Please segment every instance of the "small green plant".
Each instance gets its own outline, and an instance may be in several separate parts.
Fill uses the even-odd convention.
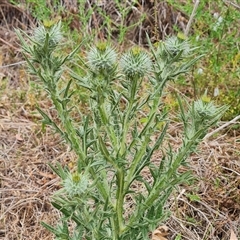
[[[175,238],[175,240],[181,240],[182,238],[180,234],[178,234]]]
[[[115,49],[103,42],[97,44],[89,49],[81,60],[84,70],[80,75],[68,69],[72,77],[62,88],[60,82],[67,61],[71,60],[74,54],[81,46],[65,57],[58,56],[55,51],[61,40],[61,27],[59,23],[50,28],[38,27],[34,32],[33,37],[17,30],[31,72],[40,78],[58,114],[61,123],[57,125],[46,113],[38,109],[42,116],[44,124],[50,125],[71,147],[77,157],[77,167],[70,171],[59,164],[55,166],[50,165],[54,172],[62,178],[62,189],[54,194],[52,205],[62,213],[61,223],[54,227],[42,223],[45,227],[55,234],[56,239],[67,239],[72,240],[87,239],[92,240],[109,239],[114,240],[149,239],[149,232],[155,230],[161,221],[169,217],[169,212],[165,208],[165,204],[175,187],[191,178],[191,172],[178,172],[179,167],[187,164],[187,158],[196,148],[206,134],[208,129],[215,124],[225,111],[227,106],[217,107],[211,102],[205,102],[199,99],[191,104],[178,98],[180,109],[179,119],[183,122],[182,145],[175,151],[168,142],[167,131],[170,120],[161,98],[167,82],[173,80],[179,75],[187,72],[190,68],[201,56],[194,57],[193,50],[187,41],[180,41],[176,37],[172,37],[154,47],[149,43],[151,54],[137,47],[133,48],[120,56]],[[72,104],[72,99],[77,97],[76,86],[86,89],[89,93],[88,105],[90,110],[83,114],[79,111],[78,107]],[[162,159],[155,163],[151,161],[156,150],[161,153]],[[143,95],[141,85],[146,79],[149,83],[149,87]],[[143,175],[143,170],[148,172],[149,176]],[[28,38],[29,42],[24,41],[23,35]],[[70,232],[68,225],[72,223],[72,227]],[[76,112],[80,115],[74,118]]]

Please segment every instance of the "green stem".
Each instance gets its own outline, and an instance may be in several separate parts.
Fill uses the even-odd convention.
[[[139,83],[137,82],[141,80],[140,79],[136,77],[128,80],[131,81],[132,85],[131,84],[131,89],[129,102],[125,116],[123,122],[123,127],[122,125],[123,132],[121,140],[120,151],[120,156],[123,156],[126,150],[126,145],[127,135],[129,131],[129,126],[130,128],[131,123],[129,118],[132,111],[132,109],[135,99],[137,91],[138,84]]]
[[[145,152],[146,152],[146,148],[149,143],[150,139],[150,138],[146,136],[145,141],[141,143],[141,148],[137,151],[135,156],[134,157],[133,162],[132,162],[128,171],[127,176],[125,181],[125,185],[124,194],[126,194],[127,193],[132,182],[135,176],[136,169]]]
[[[148,129],[152,127],[152,124],[155,119],[156,114],[157,114],[161,98],[163,89],[165,85],[165,81],[162,81],[154,93],[153,104],[150,111],[148,118],[148,120],[142,131],[139,136],[140,138],[145,135],[148,130]]]
[[[116,205],[116,209],[117,219],[116,223],[117,223],[118,236],[120,236],[124,228],[123,215],[124,195],[124,172],[123,168],[122,168],[118,170],[116,175],[117,179],[117,187],[116,200],[117,198]]]
[[[118,138],[117,138],[113,127],[109,122],[109,121],[105,107],[105,102],[103,103],[98,105],[98,107],[101,119],[103,123],[107,133],[111,142],[112,147],[114,148],[115,152],[117,152],[117,148],[119,144],[118,143]]]
[[[133,104],[133,101],[130,101],[129,104],[128,109],[125,116],[123,124],[123,132],[121,140],[120,151],[120,156],[123,156],[126,150],[126,141],[129,128],[130,127],[129,116],[131,112]]]

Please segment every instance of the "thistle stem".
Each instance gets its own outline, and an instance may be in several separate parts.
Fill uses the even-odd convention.
[[[124,196],[124,169],[122,168],[118,170],[116,174],[117,182],[117,190],[116,197],[117,201],[116,202],[116,209],[117,219],[116,223],[117,223],[118,236],[120,236],[124,228],[123,218],[123,214]]]
[[[136,96],[138,84],[138,81],[140,81],[140,78],[137,77],[133,77],[133,79],[129,79],[129,81],[131,81],[130,96],[129,102],[127,108],[126,113],[124,117],[122,129],[123,129],[123,133],[121,139],[120,155],[123,156],[125,153],[126,149],[126,145],[127,135],[129,131],[129,126],[130,128],[131,123],[129,118],[132,111],[133,106]]]

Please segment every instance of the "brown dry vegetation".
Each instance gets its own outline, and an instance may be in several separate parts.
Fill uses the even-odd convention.
[[[63,165],[71,165],[75,158],[73,153],[63,144],[58,136],[53,134],[49,128],[43,131],[40,120],[41,118],[35,110],[36,103],[55,118],[55,114],[51,109],[51,103],[41,89],[36,92],[36,87],[31,87],[21,55],[21,51],[12,27],[20,27],[26,30],[35,23],[33,19],[25,10],[10,5],[8,1],[0,1],[0,140],[0,239],[10,240],[25,239],[53,239],[53,236],[40,225],[41,220],[53,225],[59,217],[59,213],[53,209],[50,203],[50,198],[53,192],[59,188],[59,180],[47,166],[48,162],[54,163],[59,162]],[[169,229],[168,239],[174,239],[178,234],[182,234],[182,239],[198,239],[229,240],[231,229],[240,237],[240,136],[238,131],[226,130],[216,134],[202,143],[198,152],[189,159],[190,167],[193,171],[196,181],[189,186],[180,186],[169,201],[167,207],[172,213],[171,217],[165,224]],[[170,130],[169,135],[172,143],[177,147],[182,142],[177,133],[178,124],[173,123]],[[168,24],[168,33],[172,33],[172,20],[181,14],[168,7],[171,14],[162,22],[164,27]],[[139,29],[135,28],[133,36],[139,36]],[[151,11],[150,1],[148,1],[149,6],[143,11]],[[154,33],[154,23],[150,32]],[[140,42],[136,37],[135,42]],[[158,161],[157,156],[153,161]],[[20,64],[10,65],[14,63]]]

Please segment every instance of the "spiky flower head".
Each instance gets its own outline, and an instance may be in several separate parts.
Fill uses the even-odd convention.
[[[186,127],[186,132],[185,132],[188,139],[194,137],[196,133],[201,129],[202,133],[199,137],[200,139],[204,137],[207,133],[207,129],[215,124],[223,115],[228,108],[228,106],[224,105],[220,107],[216,106],[212,101],[201,99],[200,99],[193,102],[193,105],[189,106],[188,115],[189,123],[185,125]]]
[[[134,47],[129,51],[127,53],[123,54],[120,60],[120,66],[123,72],[127,77],[131,78],[138,77],[142,77],[150,72],[152,67],[152,63],[151,59],[148,54],[138,47]]]
[[[45,27],[42,25],[36,28],[33,34],[33,40],[41,46],[45,46],[44,45],[48,36],[48,47],[50,50],[54,50],[57,45],[59,44],[62,39],[61,26],[61,22],[57,22],[59,23],[53,25],[50,27]]]
[[[78,196],[86,192],[89,183],[88,176],[87,174],[80,174],[77,172],[72,174],[70,173],[69,173],[67,178],[63,181],[63,185],[65,190],[71,197]]]
[[[117,58],[117,54],[115,50],[112,47],[108,46],[106,42],[101,42],[97,44],[97,45],[90,49],[90,50],[87,55],[88,65],[91,70],[96,73],[103,72],[107,73],[109,70],[109,72],[113,70],[115,67]]]
[[[218,111],[217,107],[212,103],[214,102],[208,101],[208,102],[201,99],[200,99],[196,101],[195,100],[193,108],[194,107],[195,116],[196,116],[198,120],[203,121],[209,120],[215,117],[215,116]]]
[[[189,54],[191,50],[190,47],[189,42],[186,40],[179,39],[177,36],[173,36],[168,38],[164,41],[160,42],[157,51],[157,55],[164,60],[165,59],[172,59],[172,58],[177,56],[180,52],[181,54],[181,58],[178,59],[181,60],[181,59]]]

